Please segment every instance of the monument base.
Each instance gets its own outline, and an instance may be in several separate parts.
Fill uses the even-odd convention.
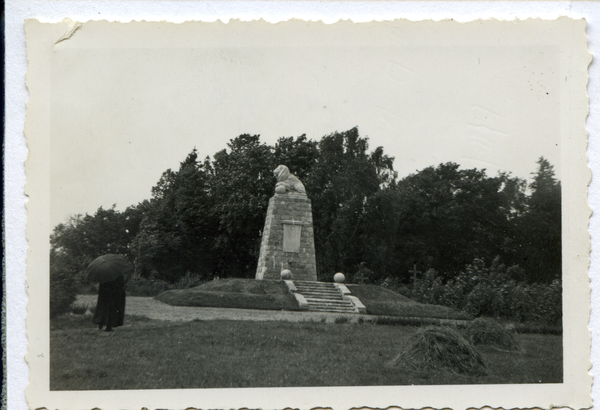
[[[281,280],[280,272],[288,268],[292,273],[293,280],[317,281],[311,201],[306,195],[287,193],[285,194],[276,194],[270,199],[262,237],[260,253],[256,275],[256,279]]]

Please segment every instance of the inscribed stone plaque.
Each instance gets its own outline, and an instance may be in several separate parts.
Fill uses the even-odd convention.
[[[283,242],[283,252],[289,252],[300,253],[300,242],[302,227],[301,225],[291,224],[283,224],[284,231]]]

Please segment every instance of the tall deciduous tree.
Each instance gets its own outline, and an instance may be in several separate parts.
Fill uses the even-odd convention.
[[[129,245],[138,232],[141,214],[137,207],[129,207],[123,212],[116,211],[114,206],[109,209],[99,208],[94,215],[75,215],[66,222],[55,227],[50,237],[51,248],[50,253],[50,312],[51,316],[68,311],[70,305],[75,299],[75,295],[79,285],[87,282],[86,268],[93,259],[104,254],[111,253],[120,254],[130,258],[130,250]]]
[[[278,140],[274,148],[274,166],[286,165],[291,171],[295,175],[303,182],[308,181],[312,174],[313,168],[319,159],[319,153],[317,141],[307,140],[306,135],[302,135],[294,139],[293,137],[283,137]]]
[[[259,141],[259,135],[244,134],[230,141],[228,149],[217,152],[212,163],[211,175],[212,195],[215,203],[210,213],[218,220],[218,227],[213,237],[214,241],[213,251],[218,260],[217,270],[220,275],[229,276],[251,277],[255,274],[260,248],[260,232],[262,231],[269,198],[273,195],[275,182],[272,172],[274,165],[273,148]]]
[[[178,171],[166,170],[152,192],[154,198],[145,204],[145,211],[139,233],[132,244],[135,256],[136,273],[145,276],[157,276],[169,280],[175,280],[188,272],[203,274],[211,273],[215,265],[212,250],[212,238],[216,225],[210,217],[212,202],[210,194],[209,176],[206,172],[204,165],[199,161],[195,148],[181,164]]]
[[[484,170],[471,169],[461,170],[457,163],[445,163],[435,168],[429,167],[400,181],[397,186],[398,196],[397,209],[399,221],[397,252],[405,262],[405,271],[416,262],[423,268],[435,268],[449,277],[458,273],[462,267],[475,258],[484,258],[491,261],[496,255],[507,253],[513,231],[510,222],[514,211],[521,207],[518,203],[520,182],[505,174],[492,178],[487,177]]]
[[[50,237],[51,248],[59,257],[67,257],[69,265],[78,271],[83,271],[92,260],[101,255],[111,253],[116,254],[129,255],[129,244],[137,234],[141,217],[140,212],[134,207],[130,207],[124,212],[117,211],[114,206],[109,209],[99,208],[94,215],[76,215],[70,218],[67,223],[60,224],[55,227]]]
[[[526,213],[520,218],[519,223],[521,235],[521,259],[520,264],[524,269],[530,282],[544,282],[548,283],[555,279],[560,279],[562,271],[561,208],[561,184],[555,177],[553,166],[542,157],[537,161],[538,167],[537,172],[533,173],[533,181],[530,186],[531,194],[527,202],[528,208]]]
[[[358,127],[344,132],[337,132],[324,137],[319,143],[319,156],[305,184],[312,200],[318,272],[320,277],[327,278],[337,271],[352,272],[363,262],[373,264],[378,255],[371,252],[377,247],[370,241],[373,225],[368,224],[367,209],[371,209],[370,220],[377,218],[376,208],[379,213],[388,208],[374,205],[369,208],[370,199],[375,197],[384,183],[390,183],[394,174],[392,166],[393,160],[384,155],[382,149],[377,149],[375,155],[368,155],[368,140],[359,136]]]

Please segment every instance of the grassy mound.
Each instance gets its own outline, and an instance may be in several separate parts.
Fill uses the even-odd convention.
[[[283,281],[256,280],[254,279],[233,279],[227,279],[213,280],[195,288],[196,289],[201,289],[208,292],[229,292],[249,294],[259,295],[272,294],[289,294],[288,288]]]
[[[461,336],[457,331],[450,328],[432,326],[418,330],[409,340],[408,347],[389,363],[389,367],[400,366],[421,372],[432,371],[443,371],[470,376],[487,376],[486,366],[481,355],[475,349],[470,342]]]
[[[460,320],[472,320],[471,316],[465,313],[459,312],[444,306],[422,304],[383,287],[374,285],[346,285],[354,296],[358,297],[365,306],[368,313],[373,315],[394,316],[425,318],[447,319]]]
[[[475,345],[485,345],[490,346],[500,351],[515,352],[523,351],[523,349],[516,339],[513,332],[508,330],[500,324],[493,320],[482,318],[477,318],[466,327],[466,337]]]
[[[245,279],[214,280],[193,288],[186,289],[168,290],[161,293],[155,298],[165,303],[177,306],[218,307],[272,310],[300,310],[295,298],[288,290],[287,286],[281,281]],[[468,315],[443,306],[421,304],[388,289],[374,285],[348,285],[349,290],[366,306],[368,314],[409,318],[421,318],[463,320],[473,319]]]
[[[227,279],[211,281],[195,288],[166,291],[156,296],[157,300],[171,305],[180,306],[215,307],[272,310],[299,310],[295,297],[289,293],[285,284],[278,281],[263,281],[247,279]]]

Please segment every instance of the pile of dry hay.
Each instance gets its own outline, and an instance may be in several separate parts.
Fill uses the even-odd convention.
[[[487,345],[501,351],[514,352],[521,352],[525,350],[522,347],[518,342],[515,337],[514,331],[510,331],[494,320],[481,318],[476,318],[466,329],[466,337],[475,345]]]
[[[419,371],[436,370],[471,376],[484,376],[488,375],[483,359],[468,340],[463,337],[455,330],[448,327],[432,326],[418,330],[409,341],[408,347],[388,364],[388,366],[400,366]]]

